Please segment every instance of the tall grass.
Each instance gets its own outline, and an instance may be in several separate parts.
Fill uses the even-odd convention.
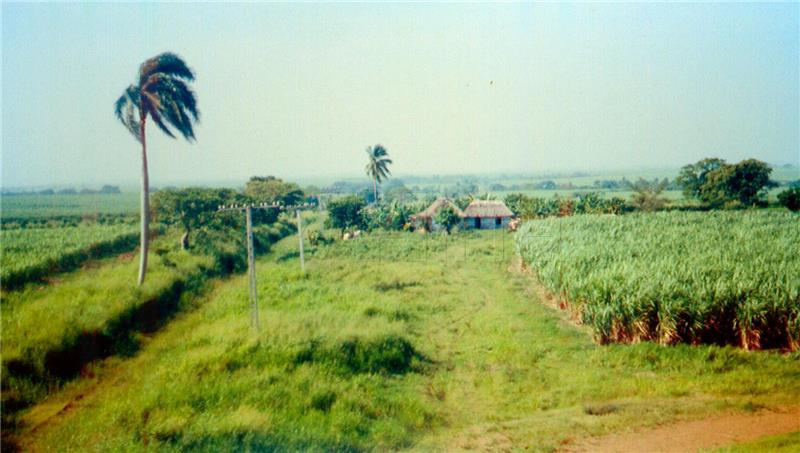
[[[667,344],[680,342],[697,343],[736,344],[747,349],[766,348],[799,348],[800,339],[800,217],[784,211],[761,210],[757,211],[696,213],[679,212],[622,216],[589,216],[529,222],[515,235],[518,251],[540,280],[568,304],[576,317],[593,328],[599,342],[652,340]]]

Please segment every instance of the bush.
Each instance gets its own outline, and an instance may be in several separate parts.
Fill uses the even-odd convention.
[[[796,212],[800,209],[800,188],[797,187],[795,188],[785,190],[778,194],[777,198],[781,205],[785,207],[791,211]]]
[[[353,195],[329,202],[327,207],[328,217],[326,220],[326,228],[338,228],[343,232],[349,228],[364,228],[364,219],[362,215],[362,211],[365,206],[364,199]]]

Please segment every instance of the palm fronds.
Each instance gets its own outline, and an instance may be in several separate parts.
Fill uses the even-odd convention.
[[[386,150],[382,145],[378,144],[373,147],[369,147],[365,150],[368,156],[368,163],[365,168],[366,174],[379,183],[386,179],[391,174],[388,165],[393,163]]]
[[[173,129],[192,142],[195,138],[193,123],[199,121],[199,112],[195,95],[185,82],[194,81],[194,73],[179,56],[168,52],[149,59],[142,63],[139,70],[138,84],[129,86],[115,103],[115,115],[136,139],[141,141],[141,122],[149,116],[162,131],[171,137],[176,138]]]

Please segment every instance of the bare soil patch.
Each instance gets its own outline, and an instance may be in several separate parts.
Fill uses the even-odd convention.
[[[790,433],[800,430],[800,407],[769,410],[763,410],[753,413],[729,413],[699,420],[681,422],[633,432],[614,434],[598,438],[594,438],[567,448],[563,451],[576,452],[623,452],[627,453],[644,452],[650,453],[667,452],[692,452],[702,449],[716,448],[758,439],[762,437]]]

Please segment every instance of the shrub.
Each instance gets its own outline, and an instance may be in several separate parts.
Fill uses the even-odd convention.
[[[777,198],[781,205],[794,212],[800,210],[800,188],[797,187],[795,188],[785,190],[778,194]]]
[[[327,207],[328,215],[326,222],[326,227],[339,229],[343,232],[349,228],[363,228],[364,224],[364,220],[362,213],[365,203],[363,199],[357,196],[350,196],[329,202]]]

